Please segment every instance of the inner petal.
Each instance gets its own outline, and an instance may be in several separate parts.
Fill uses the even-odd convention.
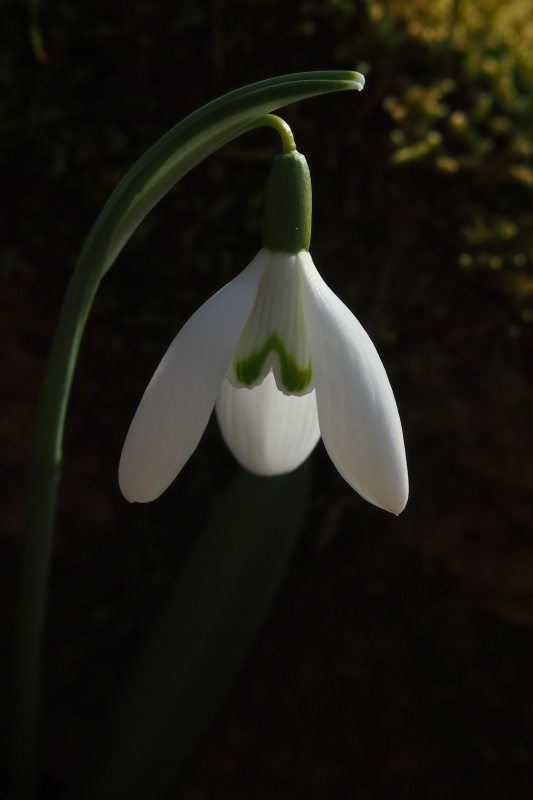
[[[255,303],[241,335],[227,377],[231,384],[237,388],[252,388],[262,383],[267,374],[272,370],[278,389],[286,395],[304,395],[313,389],[311,361],[304,315],[299,271],[296,265],[297,256],[287,253],[272,253],[261,282]]]

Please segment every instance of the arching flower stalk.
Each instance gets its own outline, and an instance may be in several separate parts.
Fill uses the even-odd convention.
[[[225,442],[239,462],[253,473],[266,476],[287,473],[302,464],[321,437],[329,456],[344,479],[366,500],[397,515],[403,510],[408,498],[408,479],[402,430],[395,399],[383,365],[372,342],[353,314],[321,279],[309,252],[311,228],[311,182],[306,159],[298,152],[284,122],[284,152],[274,160],[266,192],[263,247],[247,268],[206,302],[185,324],[164,356],[141,401],[125,441],[119,469],[120,487],[129,501],[148,502],[159,496],[179,473],[199,443],[214,407]]]

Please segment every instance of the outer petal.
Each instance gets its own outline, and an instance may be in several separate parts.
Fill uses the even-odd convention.
[[[253,306],[264,269],[270,256],[270,252],[262,249],[247,268],[206,302],[186,323],[168,349],[145,392],[132,422],[123,448],[119,469],[119,484],[124,495],[129,501],[148,502],[159,496],[174,479],[194,451],[205,429],[238,340]]]
[[[228,381],[224,380],[216,406],[216,412],[223,436],[228,446],[240,464],[255,474],[267,476],[283,474],[297,468],[310,454],[320,437],[315,395],[314,391],[302,396],[288,396],[279,391],[271,371],[259,386],[250,389],[233,387]]]
[[[302,251],[299,256],[304,292],[304,312],[307,326],[321,432],[324,444],[333,462],[346,481],[369,502],[398,515],[405,506],[408,495],[408,478],[402,430],[395,399],[383,365],[371,340],[351,312],[329,288],[318,273],[309,254]]]

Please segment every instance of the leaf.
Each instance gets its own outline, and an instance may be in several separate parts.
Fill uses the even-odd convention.
[[[310,466],[308,462],[287,476],[265,479],[241,472],[221,498],[211,520],[196,541],[179,571],[163,605],[97,739],[96,747],[83,768],[70,800],[155,800],[163,793],[191,756],[200,739],[209,729],[271,608],[289,564],[303,522],[309,483]]]
[[[117,187],[102,212],[87,242],[87,248],[92,249],[97,238],[97,268],[104,274],[138,225],[155,204],[190,170],[220,147],[256,126],[256,121],[265,114],[302,99],[342,90],[363,88],[364,78],[359,73],[347,71],[325,71],[293,74],[263,81],[240,88],[209,103],[184,119],[164,136],[135,164]]]
[[[132,167],[113,192],[88,236],[79,257],[63,303],[46,370],[40,397],[30,459],[29,516],[21,576],[19,622],[15,656],[14,711],[13,739],[15,792],[21,798],[31,797],[35,784],[40,714],[42,648],[49,566],[53,541],[62,456],[63,430],[77,357],[85,326],[99,283],[131,235],[150,210],[179,179],[210,154],[239,135],[256,127],[259,117],[290,103],[331,92],[363,88],[364,78],[359,73],[346,71],[302,73],[273,78],[238,89],[208,104],[189,116],[164,136]]]
[[[60,463],[64,423],[72,379],[85,324],[100,282],[136,228],[158,201],[189,171],[212,153],[238,136],[254,128],[261,116],[293,102],[337,91],[363,89],[364,77],[353,71],[326,71],[293,74],[270,79],[240,88],[207,104],[184,119],[150,148],[128,172],[115,189],[92,228],[82,249],[64,301],[47,367],[39,405],[38,421],[32,449],[32,462],[45,470],[54,471]]]

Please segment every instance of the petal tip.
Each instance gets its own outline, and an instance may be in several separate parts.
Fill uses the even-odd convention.
[[[143,473],[138,464],[129,464],[123,457],[119,465],[118,476],[118,481],[120,490],[125,499],[130,503],[149,503],[156,499],[162,494],[169,484],[167,481],[163,483],[161,479],[157,480],[155,475],[147,472]]]
[[[404,473],[401,479],[396,486],[390,488],[389,491],[381,495],[380,500],[375,504],[384,510],[398,516],[403,512],[407,504],[409,495],[409,487],[407,475]]]

